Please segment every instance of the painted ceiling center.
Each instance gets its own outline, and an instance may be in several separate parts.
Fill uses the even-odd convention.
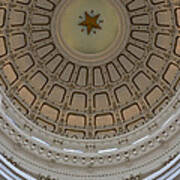
[[[128,32],[127,30],[130,22],[125,20],[126,12],[123,6],[116,6],[116,3],[112,1],[96,0],[88,1],[90,0],[78,0],[74,1],[67,1],[63,7],[59,6],[56,11],[52,22],[52,26],[56,27],[53,33],[54,38],[59,49],[64,51],[67,56],[71,56],[74,62],[80,62],[85,64],[94,62],[98,63],[102,63],[110,58],[115,57],[119,50],[123,48],[125,44],[123,44],[128,36]]]
[[[92,31],[95,35],[96,33],[96,31],[97,29],[102,30],[102,28],[100,24],[104,22],[103,20],[99,20],[99,19],[101,15],[101,14],[94,15],[94,11],[92,10],[91,9],[91,13],[88,13],[86,10],[84,14],[85,16],[85,20],[84,20],[80,23],[77,25],[81,26],[86,27],[87,33],[89,36],[91,33]],[[83,17],[81,16],[78,18],[82,19]],[[80,30],[83,32],[84,30],[85,29]]]

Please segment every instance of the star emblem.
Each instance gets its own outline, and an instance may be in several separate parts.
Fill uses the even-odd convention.
[[[89,15],[87,11],[85,13],[85,20],[77,25],[86,27],[88,36],[93,30],[94,29],[102,29],[101,26],[97,23],[98,17],[99,19],[100,14],[95,15],[93,16]],[[94,32],[95,34],[95,31]]]

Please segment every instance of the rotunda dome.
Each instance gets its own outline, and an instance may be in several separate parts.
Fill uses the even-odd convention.
[[[78,179],[116,179],[134,176],[141,179],[141,173],[143,178],[158,169],[162,165],[163,159],[169,161],[169,156],[173,156],[178,153],[179,144],[179,129],[180,57],[180,4],[178,0],[53,0],[0,0],[0,92],[1,98],[0,122],[3,140],[0,144],[0,152],[15,157],[15,160],[35,177],[39,173],[62,180],[70,178]],[[158,158],[161,164],[157,163]]]

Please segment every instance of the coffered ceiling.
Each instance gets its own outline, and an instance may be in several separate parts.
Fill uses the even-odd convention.
[[[67,177],[76,176],[81,172],[79,178],[96,179],[101,176],[105,178],[124,177],[134,174],[138,176],[152,172],[163,164],[163,157],[167,161],[170,156],[178,153],[179,121],[180,53],[180,4],[178,0],[73,0],[0,0],[0,72],[1,94],[2,140],[2,152],[15,156],[21,165],[25,164],[25,168],[30,167],[31,174],[37,174],[35,168],[39,162],[38,172],[44,173],[45,168],[51,166],[46,176],[59,177],[63,170],[67,168]],[[30,165],[31,157],[38,157],[33,164],[34,168]],[[112,165],[115,169],[105,169]],[[87,171],[83,171],[82,166],[87,167]],[[98,167],[100,172],[96,171],[93,167]],[[159,163],[154,162],[159,158]],[[20,151],[24,153],[18,155]]]

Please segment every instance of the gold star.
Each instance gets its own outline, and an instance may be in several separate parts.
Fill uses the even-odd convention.
[[[98,29],[102,29],[98,23],[97,25],[97,19],[99,18],[100,14],[97,15],[92,17],[93,16],[90,16],[86,11],[85,13],[85,20],[78,25],[83,26],[85,26],[87,29],[87,34],[89,35],[93,29],[93,28]]]

